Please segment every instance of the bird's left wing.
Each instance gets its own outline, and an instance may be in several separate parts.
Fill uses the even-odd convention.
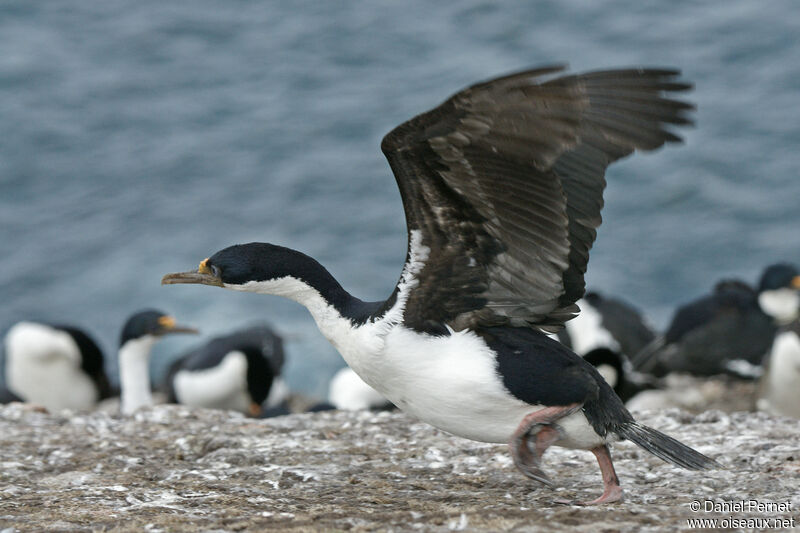
[[[676,81],[678,71],[646,69],[613,70],[553,77],[562,67],[546,67],[499,78],[464,89],[434,109],[400,125],[383,138],[382,147],[396,178],[403,200],[409,233],[408,261],[425,251],[425,261],[414,277],[415,288],[405,303],[405,323],[424,332],[445,323],[456,330],[477,325],[528,325],[553,330],[576,313],[574,302],[582,296],[589,252],[601,221],[605,169],[610,163],[638,149],[653,149],[678,138],[664,127],[668,124],[686,124],[689,104],[664,97],[666,92],[686,90],[690,85]]]

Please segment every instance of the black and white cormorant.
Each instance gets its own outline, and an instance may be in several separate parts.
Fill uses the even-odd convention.
[[[664,95],[689,88],[672,70],[630,69],[555,76],[563,67],[547,67],[508,75],[464,89],[437,107],[397,127],[381,141],[400,190],[409,231],[406,261],[394,292],[383,302],[364,302],[349,294],[320,263],[297,251],[273,244],[255,243],[231,246],[202,261],[196,271],[165,275],[161,283],[196,283],[287,297],[307,307],[322,332],[364,381],[405,412],[452,434],[484,442],[508,442],[516,466],[528,477],[551,484],[539,465],[543,451],[551,445],[591,450],[599,461],[605,492],[591,504],[618,500],[622,493],[606,444],[627,438],[663,459],[685,468],[700,469],[714,466],[716,462],[669,437],[637,423],[594,367],[542,331],[554,331],[578,311],[574,303],[583,295],[588,253],[599,225],[606,166],[638,149],[650,150],[680,139],[664,127],[670,124],[686,124],[692,106]]]
[[[190,352],[172,364],[167,375],[168,401],[198,407],[234,410],[257,417],[262,415],[262,409],[272,409],[285,400],[288,390],[281,377],[281,372],[285,358],[282,339],[266,325],[257,325],[214,338],[204,345]]]
[[[574,318],[565,323],[565,328],[558,332],[558,340],[564,344],[593,365],[612,387],[619,397],[625,402],[640,391],[653,388],[655,384],[653,378],[635,371],[629,359],[636,354],[656,338],[656,334],[638,309],[621,299],[606,296],[592,290],[577,302],[581,312]]]
[[[84,331],[78,327],[29,321],[21,321],[12,326],[5,335],[5,376],[9,399],[17,399],[42,406],[53,411],[62,409],[81,410],[91,409],[100,401],[112,396],[112,389],[105,371],[103,354],[97,343]]]
[[[759,377],[763,358],[771,348],[778,327],[794,319],[799,301],[800,277],[794,265],[781,263],[768,266],[762,274],[757,291],[741,280],[723,280],[716,285],[712,293],[682,306],[676,311],[665,334],[654,341],[633,358],[634,367],[639,371],[661,376],[671,372],[683,372],[700,376],[727,374],[750,379]]]
[[[764,362],[764,370],[759,383],[756,404],[758,409],[773,414],[800,418],[800,320],[796,319],[790,323],[780,327],[769,353]]]
[[[143,310],[134,314],[127,320],[122,329],[118,354],[118,358],[121,392],[121,402],[120,409],[123,414],[132,414],[135,410],[152,404],[152,390],[149,369],[149,364],[152,348],[156,342],[166,335],[180,333],[197,333],[196,329],[190,327],[177,325],[174,318],[160,311],[154,310]]]
[[[758,409],[774,414],[800,418],[800,292],[794,290],[794,294],[785,291],[782,297],[774,295],[772,309],[782,308],[780,313],[782,319],[770,350],[763,364],[764,369],[759,383],[757,405]],[[794,272],[794,276],[789,283],[790,287],[800,289],[800,277],[796,268],[792,265],[783,265],[784,277]],[[790,311],[794,305],[794,312]],[[781,303],[777,304],[778,299]]]

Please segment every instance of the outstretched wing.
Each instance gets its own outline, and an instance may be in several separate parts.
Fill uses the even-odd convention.
[[[552,77],[564,67],[547,67],[509,75],[464,89],[434,109],[400,125],[383,138],[382,149],[391,166],[401,192],[409,233],[409,258],[416,254],[415,245],[427,248],[425,261],[415,276],[415,286],[405,303],[405,324],[422,331],[433,331],[445,324],[457,330],[478,325],[527,325],[553,331],[577,312],[574,302],[583,295],[586,265],[601,217],[605,169],[610,163],[638,149],[650,150],[681,139],[664,128],[669,124],[687,124],[692,105],[665,97],[665,93],[689,89],[690,85],[676,81],[678,71],[646,69],[613,70]]]

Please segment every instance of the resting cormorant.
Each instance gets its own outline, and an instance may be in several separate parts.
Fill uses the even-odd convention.
[[[670,372],[683,372],[701,376],[728,374],[751,379],[758,378],[762,373],[761,363],[772,345],[778,327],[793,320],[800,302],[800,272],[792,265],[782,263],[768,266],[762,274],[757,291],[744,282],[737,280],[723,280],[715,286],[713,293],[681,306],[676,312],[664,336],[656,339],[632,358],[634,366],[638,371],[662,376]]]
[[[234,410],[257,417],[262,415],[262,409],[274,407],[283,401],[288,391],[280,376],[285,357],[282,339],[267,326],[259,325],[243,329],[215,338],[177,360],[171,365],[167,375],[168,401],[198,407]]]

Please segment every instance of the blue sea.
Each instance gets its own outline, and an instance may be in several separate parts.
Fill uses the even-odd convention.
[[[108,370],[116,380],[115,352],[121,323],[134,311],[153,306],[203,330],[202,338],[166,339],[155,349],[152,372],[159,379],[167,362],[204,338],[265,320],[286,338],[288,383],[298,391],[324,397],[328,378],[344,363],[299,305],[276,298],[194,286],[159,286],[162,274],[193,268],[211,253],[236,242],[265,241],[293,247],[316,257],[357,297],[382,300],[393,290],[405,256],[405,228],[399,193],[379,147],[382,136],[396,125],[476,81],[534,65],[568,63],[573,71],[624,66],[677,66],[697,88],[687,97],[697,104],[696,126],[684,131],[685,144],[635,156],[609,168],[603,224],[593,250],[587,278],[590,288],[623,298],[639,307],[657,327],[664,328],[676,306],[708,290],[718,278],[736,276],[754,283],[765,264],[781,260],[800,262],[800,13],[795,0],[640,1],[569,0],[529,2],[332,1],[264,2],[237,0],[154,1],[3,0],[0,11],[0,335],[19,319],[41,319],[83,326],[96,337],[108,354]]]

